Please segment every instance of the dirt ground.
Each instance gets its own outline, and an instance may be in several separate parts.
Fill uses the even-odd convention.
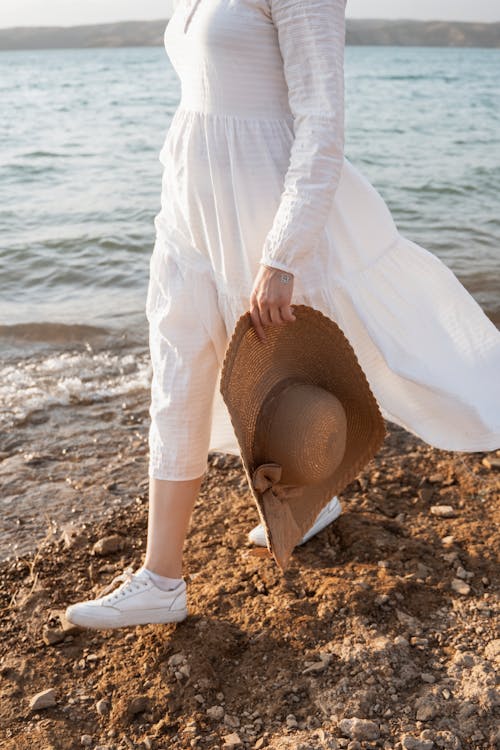
[[[232,748],[314,750],[325,748],[414,750],[500,747],[495,674],[500,658],[500,638],[496,608],[498,590],[499,454],[461,454],[434,449],[393,424],[379,454],[340,495],[344,510],[339,519],[294,553],[290,568],[283,575],[266,550],[253,549],[245,535],[259,519],[238,458],[214,453],[196,505],[186,545],[184,574],[188,585],[189,616],[183,623],[94,631],[71,627],[62,616],[67,604],[93,596],[126,566],[138,567],[143,561],[147,523],[147,392],[126,399],[55,409],[6,436],[0,445],[0,479],[3,483],[4,539],[19,546],[0,563],[0,747],[4,750],[62,750],[85,747],[103,750],[202,748],[225,750]],[[92,545],[110,535],[109,551],[98,554]],[[34,696],[44,690],[47,705],[38,708]]]

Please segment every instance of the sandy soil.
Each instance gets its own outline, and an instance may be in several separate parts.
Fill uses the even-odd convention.
[[[295,553],[284,576],[266,551],[253,549],[245,537],[258,518],[238,458],[212,454],[184,549],[190,614],[180,625],[152,625],[109,631],[92,631],[71,627],[62,617],[66,604],[94,595],[126,566],[142,564],[147,526],[147,393],[138,393],[122,401],[59,408],[36,416],[1,442],[2,522],[0,669],[0,746],[6,750],[88,748],[104,750],[200,748],[266,748],[304,750],[324,748],[419,750],[497,747],[500,743],[494,673],[500,658],[496,597],[498,589],[499,454],[457,454],[436,450],[392,424],[381,452],[340,496],[344,509],[340,518]],[[117,534],[106,555],[94,553],[94,542]],[[33,696],[49,690],[45,707],[38,707]],[[437,515],[436,506],[451,506],[444,515]]]

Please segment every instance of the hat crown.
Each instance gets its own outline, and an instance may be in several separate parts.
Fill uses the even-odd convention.
[[[264,401],[258,420],[259,443],[256,447],[256,463],[276,462],[282,466],[282,484],[311,485],[324,481],[336,471],[344,456],[347,436],[347,417],[341,402],[334,394],[319,386],[310,383],[298,382],[286,382],[280,384]]]

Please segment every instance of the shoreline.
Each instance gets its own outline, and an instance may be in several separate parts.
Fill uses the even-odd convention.
[[[140,388],[127,396],[57,407],[14,430],[2,441],[0,470],[6,491],[11,495],[8,538],[19,543],[16,556],[0,561],[0,744],[7,750],[32,750],[33,746],[63,750],[84,746],[111,750],[208,748],[372,750],[490,750],[497,739],[493,677],[500,655],[500,643],[495,628],[495,597],[498,592],[499,452],[461,454],[435,449],[391,423],[382,449],[340,496],[344,513],[329,527],[294,552],[289,570],[282,576],[266,550],[252,548],[245,535],[259,519],[238,457],[212,453],[186,540],[184,574],[188,584],[189,617],[181,624],[101,632],[69,627],[63,616],[68,603],[94,595],[126,566],[142,564],[147,530],[147,390]],[[44,690],[53,690],[45,708],[32,707],[32,698]],[[110,536],[114,541],[103,554],[96,552],[95,543]]]

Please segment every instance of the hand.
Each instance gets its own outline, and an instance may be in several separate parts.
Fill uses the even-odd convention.
[[[260,264],[259,270],[256,276],[250,298],[250,316],[260,341],[266,341],[264,326],[269,325],[282,325],[288,322],[293,322],[296,318],[290,305],[293,291],[293,275],[271,267]]]

